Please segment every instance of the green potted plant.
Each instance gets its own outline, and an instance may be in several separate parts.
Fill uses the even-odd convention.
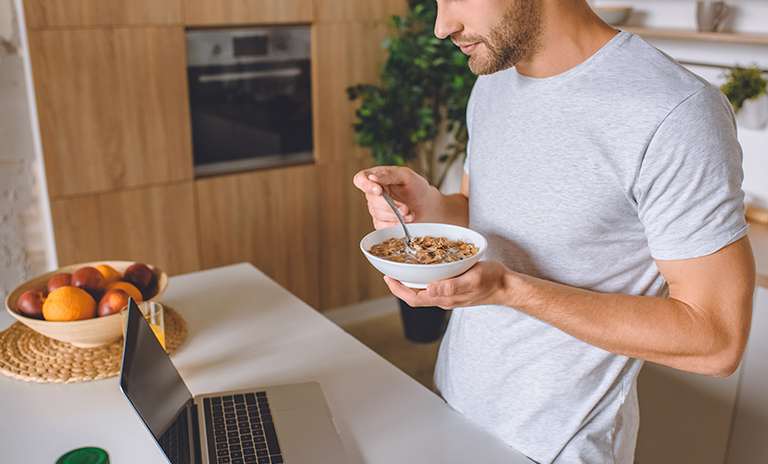
[[[408,166],[425,177],[435,187],[442,188],[452,165],[462,160],[466,152],[467,136],[465,116],[468,99],[476,77],[468,68],[466,56],[448,40],[439,40],[433,32],[437,11],[435,0],[409,0],[407,15],[390,17],[392,32],[382,45],[387,51],[387,59],[380,71],[381,85],[360,84],[347,88],[350,100],[360,100],[360,105],[356,111],[357,121],[353,126],[358,146],[370,148],[374,164]],[[446,312],[437,308],[409,308],[401,301],[401,310],[407,339],[426,342],[439,339]]]
[[[764,127],[768,121],[768,82],[763,76],[763,71],[756,65],[747,68],[737,66],[729,69],[725,74],[726,82],[721,88],[733,106],[738,121],[746,127],[758,129]]]

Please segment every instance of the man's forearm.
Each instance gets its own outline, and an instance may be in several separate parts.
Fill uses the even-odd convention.
[[[751,296],[726,308],[718,306],[703,309],[676,299],[599,293],[563,285],[519,274],[512,273],[506,278],[515,281],[506,286],[509,292],[516,293],[507,297],[510,306],[536,317],[585,342],[614,353],[651,361],[681,370],[715,376],[728,376],[736,369],[743,354],[751,321]]]

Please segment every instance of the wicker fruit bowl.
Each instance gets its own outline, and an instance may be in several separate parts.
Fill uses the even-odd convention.
[[[16,287],[6,298],[6,309],[13,317],[33,330],[50,338],[70,343],[76,347],[85,348],[90,348],[111,343],[122,337],[121,318],[119,314],[114,314],[82,320],[68,321],[49,321],[26,316],[19,311],[17,304],[20,296],[29,290],[46,292],[48,281],[57,274],[67,273],[71,274],[84,267],[95,267],[99,265],[107,265],[122,274],[132,265],[137,263],[131,261],[98,261],[69,265],[34,278]],[[168,286],[168,275],[163,271],[147,264],[154,274],[157,282],[156,290],[151,297],[145,299],[151,301],[158,301]]]

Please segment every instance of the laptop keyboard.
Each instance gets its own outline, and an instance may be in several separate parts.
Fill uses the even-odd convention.
[[[187,458],[189,454],[189,427],[187,417],[187,410],[183,409],[178,415],[168,428],[159,439],[159,443],[173,464],[185,464],[189,462]]]
[[[247,463],[270,464],[279,464],[284,462],[278,441],[267,397],[265,392],[226,395],[219,397],[204,398],[203,403],[207,430],[213,432],[207,436],[210,462],[224,464],[243,464]]]

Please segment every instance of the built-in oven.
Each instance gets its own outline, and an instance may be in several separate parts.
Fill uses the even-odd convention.
[[[310,26],[276,26],[243,29],[187,30],[186,35],[187,63],[195,176],[203,176],[252,169],[313,162],[313,141],[310,62]]]

